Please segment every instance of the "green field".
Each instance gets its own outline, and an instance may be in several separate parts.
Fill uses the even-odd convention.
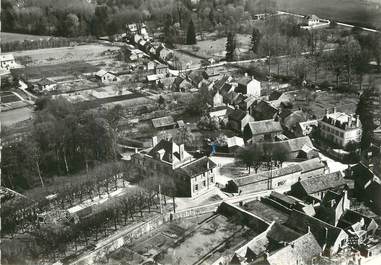
[[[0,34],[1,38],[1,42],[4,43],[16,41],[20,41],[21,42],[25,40],[33,40],[48,39],[52,37],[48,36],[41,36],[37,35],[21,34],[15,33],[1,32]]]
[[[381,1],[379,1],[377,5],[375,2],[367,2],[363,0],[291,0],[275,0],[278,5],[278,9],[285,11],[293,12],[303,14],[315,14],[320,17],[353,24],[361,26],[376,28],[381,29]]]

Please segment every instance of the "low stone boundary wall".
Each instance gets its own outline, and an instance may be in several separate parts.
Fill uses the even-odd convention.
[[[90,265],[95,263],[104,259],[105,255],[120,248],[125,244],[130,243],[134,240],[168,222],[184,218],[191,217],[208,213],[212,213],[217,211],[220,202],[209,205],[191,208],[174,213],[168,213],[154,217],[144,223],[138,225],[132,228],[114,239],[111,237],[109,243],[104,243],[104,241],[98,244],[95,250],[91,253],[69,264],[72,265]]]
[[[220,206],[219,205],[217,213],[218,212],[228,217],[236,218],[238,219],[237,221],[241,222],[252,228],[259,233],[261,233],[266,230],[269,226],[270,224],[259,217],[241,208],[226,202],[222,202]]]

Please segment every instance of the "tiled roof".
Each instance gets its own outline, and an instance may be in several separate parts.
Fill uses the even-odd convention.
[[[227,143],[228,147],[239,146],[241,147],[245,145],[244,142],[243,138],[235,136],[234,136],[230,138],[227,138]]]
[[[338,224],[336,225],[339,227],[345,229],[354,224],[362,221],[363,219],[365,227],[368,227],[373,220],[374,222],[374,219],[370,217],[364,215],[358,212],[351,210],[347,209],[343,215],[341,217]]]
[[[291,165],[286,167],[274,170],[272,172],[268,171],[263,172],[244,177],[238,178],[232,180],[238,187],[248,185],[254,183],[256,183],[259,179],[263,180],[264,179],[274,178],[283,176],[291,174],[298,172],[302,170],[300,166],[298,165]]]
[[[223,77],[215,81],[214,86],[213,84],[213,89],[215,90],[219,90],[219,92],[224,85],[229,79],[230,77],[226,75],[223,76]]]
[[[274,114],[278,112],[278,109],[271,105],[269,102],[261,100],[258,104],[256,104],[253,110],[256,115],[257,112],[258,116],[266,115],[266,116],[268,115],[272,117]],[[254,118],[255,116],[254,114]]]
[[[238,121],[240,122],[242,119],[246,117],[247,113],[245,111],[238,109],[237,109],[233,111],[229,114],[229,120]]]
[[[249,124],[248,124],[251,131],[252,135],[259,135],[271,133],[276,132],[281,132],[282,130],[282,128],[280,122],[272,120],[262,120],[264,121],[259,121],[249,122]]]
[[[312,233],[308,233],[304,235],[291,242],[285,247],[281,249],[270,254],[267,260],[267,264],[272,265],[280,265],[289,264],[290,261],[297,261],[301,264],[307,264],[311,263],[312,259],[320,255],[322,251],[322,249],[319,245]]]
[[[342,175],[340,171],[332,173],[329,174],[316,176],[306,179],[300,181],[300,184],[306,192],[308,194],[312,194],[329,189],[334,188],[345,185],[347,183],[346,182]]]
[[[303,173],[315,170],[320,169],[325,167],[324,163],[317,157],[318,158],[314,158],[300,162],[299,164],[301,167],[303,171],[301,172]]]
[[[179,145],[178,145],[172,141],[165,140],[163,139],[155,146],[148,152],[148,155],[152,157],[156,157],[158,153],[162,153],[162,160],[168,162],[168,163],[172,163],[176,161],[180,161]],[[184,150],[184,159],[190,158],[192,156]]]
[[[152,119],[152,121],[154,128],[166,127],[167,126],[175,125],[177,123],[173,120],[175,119],[171,116],[164,116],[166,117],[155,118],[157,119]]]
[[[225,83],[220,90],[221,90],[221,94],[224,96],[228,94],[228,92],[232,89],[232,85],[227,83]]]
[[[282,202],[284,202],[291,205],[294,204],[296,204],[298,201],[295,199],[287,195],[281,193],[275,192],[277,191],[272,191],[270,195],[270,198],[275,200],[282,204]]]
[[[281,242],[290,242],[294,240],[295,240],[301,236],[301,234],[292,229],[289,228],[281,224],[275,222],[271,228],[267,235],[267,237],[273,241],[280,243]]]
[[[325,244],[329,247],[334,245],[340,234],[340,233],[345,232],[341,229],[329,224],[314,217],[305,214],[296,210],[293,210],[290,215],[287,221],[286,226],[287,226],[299,232],[304,233],[308,231],[308,228],[310,228],[312,233],[321,247]],[[327,239],[326,236],[326,228],[327,230]]]
[[[43,86],[48,85],[55,84],[55,82],[47,78],[44,78],[40,79],[37,83],[38,85]]]
[[[257,80],[253,79],[250,77],[243,77],[239,79],[237,83],[240,85],[241,85],[245,86],[253,80],[257,82],[258,82]]]
[[[189,177],[194,177],[199,175],[207,171],[216,167],[216,164],[207,157],[203,157],[196,160],[190,162],[176,169],[176,172],[182,175],[185,175]]]

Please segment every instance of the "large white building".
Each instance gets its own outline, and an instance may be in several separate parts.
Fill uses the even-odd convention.
[[[358,115],[355,116],[351,114],[349,115],[345,113],[339,112],[336,111],[335,107],[332,113],[326,112],[325,116],[318,123],[319,130],[320,132],[320,136],[324,139],[335,143],[341,147],[345,147],[349,142],[360,142],[362,134],[362,128],[360,120]]]

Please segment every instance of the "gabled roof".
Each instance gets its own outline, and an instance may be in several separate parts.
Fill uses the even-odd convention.
[[[267,237],[273,241],[280,243],[285,242],[290,242],[295,240],[301,236],[301,234],[292,229],[289,228],[284,225],[275,222],[267,234]]]
[[[305,136],[303,137],[302,137],[290,139],[286,141],[284,141],[288,143],[288,145],[290,152],[293,152],[302,150],[303,146],[308,146],[314,149],[315,149],[311,141],[310,137],[306,136]]]
[[[266,179],[279,177],[299,172],[303,169],[298,165],[291,165],[286,167],[285,167],[274,170],[272,172],[268,171],[263,172],[244,177],[236,178],[232,180],[238,187],[248,185],[254,183],[258,181],[258,179]]]
[[[95,73],[96,76],[101,77],[108,73],[109,72],[103,69],[102,69]]]
[[[13,61],[15,60],[13,54],[1,54],[0,57],[0,61]]]
[[[224,85],[231,77],[226,75],[223,76],[223,77],[215,81],[214,86],[213,84],[213,89],[219,90],[219,92]]]
[[[247,116],[245,115],[250,115],[244,111],[240,109],[237,109],[233,111],[229,114],[229,120],[231,120],[240,122]]]
[[[240,95],[234,91],[229,91],[226,95],[225,93],[224,99],[230,104],[234,104],[234,100]]]
[[[200,175],[203,173],[216,167],[216,164],[207,157],[206,156],[190,162],[176,169],[177,174],[185,175],[189,177],[195,177]]]
[[[307,114],[300,110],[289,113],[291,114],[284,118],[283,125],[290,130],[291,130],[297,127],[297,126],[300,122],[304,122],[308,120],[307,115]]]
[[[281,193],[275,192],[277,191],[272,191],[270,195],[270,198],[282,204],[286,204],[291,205],[296,204],[298,201],[295,199],[287,195]]]
[[[346,233],[340,228],[338,228],[323,221],[311,216],[305,214],[301,212],[293,209],[287,221],[286,226],[287,226],[299,232],[304,233],[308,231],[308,228],[310,228],[312,233],[315,237],[321,248],[325,243],[329,247],[333,246],[341,233]]]
[[[266,261],[270,265],[280,265],[289,264],[290,261],[297,261],[301,264],[309,264],[313,258],[318,256],[321,254],[322,250],[312,233],[308,233],[291,242],[285,247],[281,249],[270,254]]]
[[[38,81],[37,82],[38,85],[40,86],[51,85],[56,83],[50,79],[46,78],[43,78]]]
[[[152,121],[154,128],[159,128],[169,126],[175,125],[177,123],[173,120],[175,119],[171,116],[164,116],[166,117],[155,118],[157,119],[152,119]]]
[[[244,142],[243,138],[235,136],[234,136],[230,138],[227,138],[227,142],[228,148],[232,147],[237,146],[241,147],[245,145]]]
[[[338,204],[343,197],[343,195],[330,190],[328,190],[324,196],[322,201],[321,204],[326,206],[336,208]],[[330,203],[335,202],[332,204]]]
[[[162,160],[172,164],[172,163],[181,161],[180,160],[180,152],[179,154],[180,149],[179,145],[178,145],[172,141],[162,139],[156,146],[154,146],[148,153],[148,155],[154,158],[157,157],[158,153],[162,154]],[[189,153],[184,150],[184,159],[190,158],[191,156]]]
[[[294,185],[300,184],[303,188],[307,194],[313,194],[322,191],[346,185],[346,182],[342,175],[342,174],[339,170],[338,172],[328,173],[330,174],[316,176],[306,179],[302,180]]]
[[[366,228],[367,229],[369,225],[373,222],[375,223],[374,219],[370,217],[364,215],[358,212],[351,210],[347,209],[341,217],[337,225],[339,227],[345,229],[349,228],[351,226],[356,223],[363,221]]]
[[[251,81],[258,82],[259,82],[259,81],[253,78],[249,77],[243,77],[239,79],[237,83],[240,85],[245,86],[251,82]]]
[[[221,87],[220,91],[223,96],[227,95],[231,90],[232,89],[232,85],[227,83],[226,83]]]
[[[321,159],[317,157],[315,158],[314,158],[300,162],[299,164],[302,168],[302,174],[308,172],[313,171],[319,169],[325,168],[325,167],[324,163],[320,160]]]
[[[264,121],[259,121],[249,122],[249,124],[248,125],[253,136],[255,135],[259,135],[277,132],[281,132],[282,130],[282,128],[280,122],[272,120],[262,120]]]
[[[257,103],[254,108],[254,112],[256,112],[262,114],[271,114],[271,116],[278,112],[278,109],[276,108],[268,102],[263,100],[259,102],[258,101],[258,105]]]

